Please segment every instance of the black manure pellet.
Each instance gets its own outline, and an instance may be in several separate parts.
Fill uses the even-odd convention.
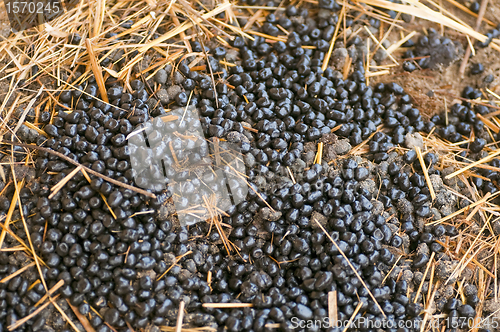
[[[420,69],[435,69],[441,66],[448,66],[456,60],[463,51],[463,47],[461,43],[454,41],[447,37],[441,36],[434,28],[429,28],[427,34],[422,34],[416,42],[410,41],[403,46],[409,48],[404,55],[404,59],[418,59],[406,61],[402,64],[405,71],[411,72],[417,69],[417,68],[413,62],[414,60]]]

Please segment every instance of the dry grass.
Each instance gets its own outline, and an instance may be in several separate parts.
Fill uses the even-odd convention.
[[[243,6],[234,1],[216,0],[211,2],[187,1],[88,1],[80,0],[63,15],[49,23],[0,39],[0,83],[4,89],[0,103],[0,137],[10,133],[14,136],[23,124],[46,136],[40,123],[24,120],[31,106],[36,112],[49,111],[54,115],[54,105],[60,105],[58,95],[62,90],[75,89],[78,84],[93,76],[97,81],[102,101],[108,103],[104,82],[110,78],[123,81],[125,90],[131,92],[130,79],[149,80],[160,68],[170,63],[174,65],[181,59],[188,59],[191,70],[200,70],[211,74],[214,86],[220,79],[204,61],[209,54],[192,52],[190,41],[198,40],[205,44],[216,41],[227,48],[235,35],[250,39],[261,35],[270,43],[286,39],[287,31],[283,29],[281,35],[274,37],[256,31],[268,12],[281,12],[282,7]],[[343,39],[344,44],[358,33],[366,39],[371,52],[366,60],[367,79],[394,74],[399,75],[402,45],[420,31],[407,30],[400,17],[403,12],[437,24],[472,40],[485,41],[484,31],[480,30],[480,23],[495,24],[481,15],[476,15],[454,0],[437,4],[432,1],[407,0],[405,5],[394,4],[385,0],[361,0],[354,2],[343,0],[340,16],[322,68],[332,65],[330,59],[336,43]],[[469,193],[469,198],[449,188],[458,198],[470,201],[469,206],[430,224],[454,224],[462,229],[459,235],[442,243],[447,253],[460,263],[452,275],[457,276],[467,268],[474,271],[473,282],[478,285],[480,298],[497,297],[497,257],[500,241],[492,231],[492,224],[500,218],[500,207],[496,205],[497,194],[481,197],[470,179],[478,168],[492,169],[486,163],[500,153],[491,144],[488,157],[477,162],[464,164],[457,156],[463,149],[458,146],[429,134],[424,140],[424,148],[419,154],[422,169],[426,170],[422,156],[431,151],[436,152],[442,157],[438,168],[455,167],[458,171],[449,175],[448,180],[455,177],[464,183]],[[22,204],[18,191],[26,184],[10,179],[15,192],[10,209],[1,224],[0,245],[4,251],[24,250],[33,260],[25,269],[36,266],[38,271],[44,263],[36,254],[30,239],[25,243],[16,232],[27,232],[25,216],[22,216],[23,227],[14,230],[10,227],[16,201]],[[383,22],[379,37],[369,30],[360,28],[353,32],[345,27],[346,16],[361,22],[362,15],[379,19]],[[373,66],[369,61],[384,40],[394,40],[394,44],[386,49],[389,56],[387,65]],[[57,304],[51,294],[61,286],[48,290],[44,278],[39,277],[48,292],[43,306],[54,305],[76,331],[76,326]],[[78,171],[89,171],[75,163],[75,169],[51,190],[54,196]],[[212,222],[223,239],[228,253],[233,250],[213,210]],[[182,328],[182,314],[176,327],[160,327],[164,331],[213,331],[209,328]],[[490,130],[498,133],[500,122],[496,117],[500,112],[485,117],[484,121]],[[495,291],[493,295],[488,293],[484,282],[484,272],[491,281],[490,266],[493,266]],[[367,151],[368,139],[353,149],[352,154],[361,155]],[[133,71],[145,57],[152,59],[145,70]],[[69,37],[77,33],[83,38],[77,46],[69,43]],[[348,59],[342,70],[344,77],[350,74],[352,59]],[[489,91],[484,100],[472,101],[481,104],[488,102],[487,98],[499,101],[493,92]],[[25,164],[32,164],[31,147],[23,146],[26,150]],[[396,10],[399,15],[391,19],[381,8]],[[437,282],[432,292],[432,281],[427,296],[428,305],[438,287]],[[432,258],[425,270],[434,275],[435,262]],[[315,161],[321,164],[323,146],[321,142]],[[468,21],[458,20],[457,11],[470,17]],[[228,67],[236,65],[224,58],[219,64]],[[330,316],[336,316],[336,302],[331,298],[332,310]],[[236,17],[248,19],[244,28],[239,25]],[[87,327],[88,321],[73,310],[81,323]],[[5,249],[7,235],[16,245]],[[25,111],[17,117],[15,109],[25,106]],[[83,69],[83,75],[75,80],[77,68]],[[500,45],[495,40],[490,47],[499,51]],[[427,186],[433,191],[431,182],[426,171]],[[455,282],[456,290],[460,293],[461,283]],[[188,253],[177,258],[173,266],[179,262]],[[473,232],[473,225],[479,225],[480,231]],[[130,20],[134,22],[130,26],[121,24]],[[291,179],[295,182],[293,173],[288,169]],[[114,59],[104,66],[108,57]],[[425,321],[433,318],[425,314]],[[314,5],[316,0],[305,1]],[[470,28],[478,19],[475,29]],[[165,121],[175,120],[165,116]],[[255,128],[245,128],[255,133]],[[6,282],[13,274],[0,282]],[[206,201],[207,208],[213,205]],[[157,86],[151,88],[153,94]]]

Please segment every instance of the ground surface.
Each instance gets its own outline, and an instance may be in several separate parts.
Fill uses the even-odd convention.
[[[400,66],[391,68],[389,74],[371,79],[372,84],[379,82],[396,82],[403,86],[407,92],[413,99],[416,106],[428,117],[442,111],[457,101],[464,87],[469,85],[475,88],[482,88],[485,94],[485,87],[500,95],[500,70],[499,51],[488,47],[483,49],[476,49],[476,55],[470,58],[463,78],[458,74],[462,59],[461,55],[449,66],[433,69],[417,70],[410,74],[401,69],[403,48],[395,53],[395,58],[400,62]],[[0,73],[0,105],[3,102],[11,84],[10,79],[1,79],[12,72],[11,55],[18,56],[23,52],[10,45],[3,44],[12,53],[8,54],[0,47],[0,68],[8,65],[9,72]],[[418,33],[414,40],[427,29],[433,26],[438,32],[442,28],[434,23],[419,19],[415,19],[410,23],[401,23],[406,30],[405,34],[412,31],[417,31]],[[475,18],[445,2],[444,7],[471,26],[475,26]],[[496,24],[500,15],[500,2],[490,1],[485,17]],[[467,39],[448,28],[444,28],[444,35],[461,43],[463,47],[467,47]],[[14,108],[20,108],[30,102],[28,97],[38,85],[34,84],[27,90],[23,90],[19,97],[24,102],[19,104]],[[0,8],[0,36],[7,37],[6,28],[8,22]],[[484,74],[476,75],[470,75],[470,67],[476,63],[482,63],[485,68]],[[1,111],[6,113],[12,103],[19,95],[17,90],[5,104],[5,109]],[[498,306],[489,302],[485,306],[485,311],[494,312]],[[388,39],[393,43],[400,39],[399,32],[394,32]],[[493,74],[494,78],[491,83],[484,83],[484,76]],[[487,25],[483,23],[481,33],[487,33]],[[19,112],[14,111],[14,119],[19,116]],[[486,95],[488,99],[493,100],[492,95]],[[445,276],[449,271],[442,272]],[[384,63],[391,63],[386,59]],[[311,148],[315,152],[315,145]]]

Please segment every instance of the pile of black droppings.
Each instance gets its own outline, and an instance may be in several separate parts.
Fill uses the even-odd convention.
[[[165,272],[168,267],[164,255],[173,251],[172,241],[177,235],[170,233],[172,226],[171,220],[156,218],[150,213],[140,214],[160,207],[161,198],[153,201],[130,190],[112,184],[92,175],[90,184],[81,172],[75,174],[58,193],[49,199],[51,188],[72,171],[73,167],[51,154],[41,151],[36,159],[37,170],[36,179],[29,184],[30,196],[23,204],[29,207],[27,222],[30,230],[30,238],[40,257],[46,263],[41,269],[49,289],[62,279],[65,283],[58,292],[84,315],[89,316],[91,325],[98,331],[111,331],[105,323],[118,328],[126,328],[126,322],[137,328],[145,328],[148,324],[165,325],[166,313],[173,304],[164,293],[168,290],[164,280],[156,281],[150,274]],[[131,168],[126,138],[136,125],[149,119],[148,95],[141,81],[132,81],[133,93],[122,93],[122,88],[115,84],[108,84],[107,89],[111,105],[94,100],[98,89],[94,80],[90,79],[76,89],[60,94],[61,108],[51,120],[50,114],[42,113],[40,119],[46,123],[44,130],[51,137],[41,145],[58,152],[106,176],[127,184],[134,184],[134,175]],[[16,306],[24,306],[26,311],[30,310],[46,291],[38,284],[11,310],[7,310],[7,324],[25,316]],[[9,284],[18,283],[26,282],[22,275],[13,279]],[[66,113],[62,107],[73,109],[72,113]],[[44,320],[36,325],[44,326]]]
[[[422,34],[415,43],[411,39],[402,46],[410,48],[404,53],[404,58],[407,59],[403,64],[403,69],[408,72],[412,72],[417,69],[435,69],[441,66],[448,66],[460,57],[463,52],[463,47],[460,42],[452,40],[439,34],[435,29],[429,27],[427,35]]]
[[[436,166],[440,156],[429,151],[423,158],[436,189],[437,199],[433,202],[414,147],[423,144],[419,132],[433,131],[451,142],[458,142],[475,130],[475,141],[465,145],[464,157],[479,157],[489,138],[475,113],[488,114],[489,108],[464,102],[453,106],[446,119],[441,114],[425,121],[407,93],[397,83],[366,85],[362,56],[353,64],[354,72],[347,78],[332,68],[320,70],[338,19],[336,2],[320,1],[321,17],[314,16],[305,8],[288,7],[281,15],[268,14],[260,32],[273,36],[281,34],[277,24],[289,31],[287,41],[270,43],[256,35],[252,41],[237,36],[232,42],[241,60],[227,67],[220,63],[229,53],[223,47],[192,42],[193,52],[208,51],[207,72],[191,71],[186,60],[158,71],[150,81],[131,80],[131,93],[124,92],[122,84],[111,79],[106,82],[109,104],[100,101],[97,84],[92,77],[60,94],[54,115],[46,111],[39,115],[49,139],[30,133],[32,142],[62,154],[106,176],[132,186],[150,187],[157,196],[156,200],[90,175],[90,181],[79,171],[50,199],[51,189],[75,168],[51,153],[39,151],[36,158],[36,177],[20,192],[31,242],[45,264],[40,267],[49,289],[62,279],[65,284],[56,292],[86,317],[97,332],[142,330],[175,325],[180,301],[186,304],[185,324],[196,327],[212,326],[219,331],[266,331],[277,323],[281,331],[340,331],[344,328],[296,327],[296,320],[324,320],[328,315],[328,292],[336,290],[339,321],[348,320],[360,303],[359,317],[388,324],[386,331],[416,331],[423,316],[423,296],[414,297],[432,253],[446,261],[441,242],[458,234],[456,227],[425,224],[451,211],[453,203],[442,184],[442,173]],[[250,189],[246,200],[227,209],[220,220],[234,249],[229,255],[221,236],[210,223],[203,221],[187,227],[179,224],[170,194],[159,182],[151,181],[162,177],[160,166],[141,178],[132,166],[127,136],[148,122],[156,129],[166,126],[181,130],[197,122],[189,117],[181,129],[152,118],[181,112],[191,106],[199,110],[201,129],[207,141],[216,138],[236,144],[243,155]],[[0,285],[0,322],[5,328],[33,311],[46,291],[34,267]],[[420,39],[407,58],[430,56],[418,61],[421,68],[429,68],[457,57],[457,45],[431,31]],[[368,152],[363,158],[339,156],[335,159],[314,162],[318,140],[334,142],[344,139],[353,147],[367,140]],[[478,292],[470,291],[466,303],[447,297],[436,307],[451,318],[474,318]],[[28,321],[22,328],[27,331],[67,330],[56,311],[48,311]],[[0,254],[0,279],[8,276],[24,265],[4,252]],[[202,303],[251,303],[253,307],[226,309],[204,308]],[[163,138],[149,135],[148,145],[161,155],[169,146]],[[475,185],[485,192],[496,192],[493,184],[474,177]],[[471,99],[481,97],[477,91],[467,87],[463,97]],[[498,179],[498,172],[482,170],[482,176]],[[397,145],[408,149],[402,157],[392,151]],[[5,197],[0,199],[0,209],[5,212],[10,204]],[[185,158],[203,159],[207,153],[193,153]],[[189,195],[196,195],[196,184],[188,182]],[[363,46],[362,38],[354,38],[350,45]],[[396,265],[400,253],[409,254]],[[500,161],[494,160],[489,164],[499,168]],[[145,150],[144,161],[153,157]],[[360,274],[368,290],[355,274]],[[404,276],[391,273],[393,268]]]
[[[467,85],[462,92],[461,97],[469,101],[453,104],[450,108],[448,114],[442,113],[434,115],[429,121],[436,127],[435,132],[443,138],[453,143],[465,141],[474,133],[474,140],[460,145],[464,150],[458,156],[458,160],[467,162],[484,158],[488,154],[483,149],[494,140],[497,141],[500,135],[488,129],[479,116],[486,116],[497,109],[481,103],[471,103],[471,101],[482,97],[482,92]],[[498,172],[486,169],[478,169],[479,174],[491,180],[487,182],[480,177],[475,177],[471,179],[477,189],[485,194],[489,192],[492,194],[499,190],[495,184],[499,178]],[[496,158],[484,163],[494,167],[500,167],[500,160]]]

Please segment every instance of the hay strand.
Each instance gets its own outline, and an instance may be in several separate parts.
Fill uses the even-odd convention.
[[[62,154],[53,150],[42,147],[35,145],[19,143],[9,142],[0,142],[0,143],[18,146],[23,147],[28,149],[30,148],[46,152],[55,155],[64,160],[78,167],[82,167],[82,170],[84,170],[91,174],[92,174],[101,178],[104,180],[124,188],[129,189],[136,192],[152,198],[156,198],[156,195],[142,189],[120,182],[114,179],[108,177],[85,166]]]
[[[347,262],[350,267],[363,286],[364,287],[365,287],[368,293],[384,317],[386,317],[385,313],[384,312],[380,306],[378,302],[364,281],[356,270],[352,264],[349,259],[337,244],[331,236],[316,218],[312,218],[321,229],[329,239],[331,241]]]
[[[102,73],[102,70],[97,61],[96,56],[94,52],[94,47],[90,39],[86,39],[85,42],[86,47],[90,58],[91,67],[99,89],[101,97],[104,102],[109,103],[108,96],[107,98],[107,93],[104,80]],[[103,1],[105,0],[100,0]]]
[[[427,183],[431,197],[433,201],[437,198],[436,197],[432,183],[426,166],[419,146],[415,146],[415,148],[421,167],[424,174],[425,179]]]
[[[182,328],[184,313],[185,302],[184,301],[180,301],[177,318],[176,327],[175,332],[181,332]]]

